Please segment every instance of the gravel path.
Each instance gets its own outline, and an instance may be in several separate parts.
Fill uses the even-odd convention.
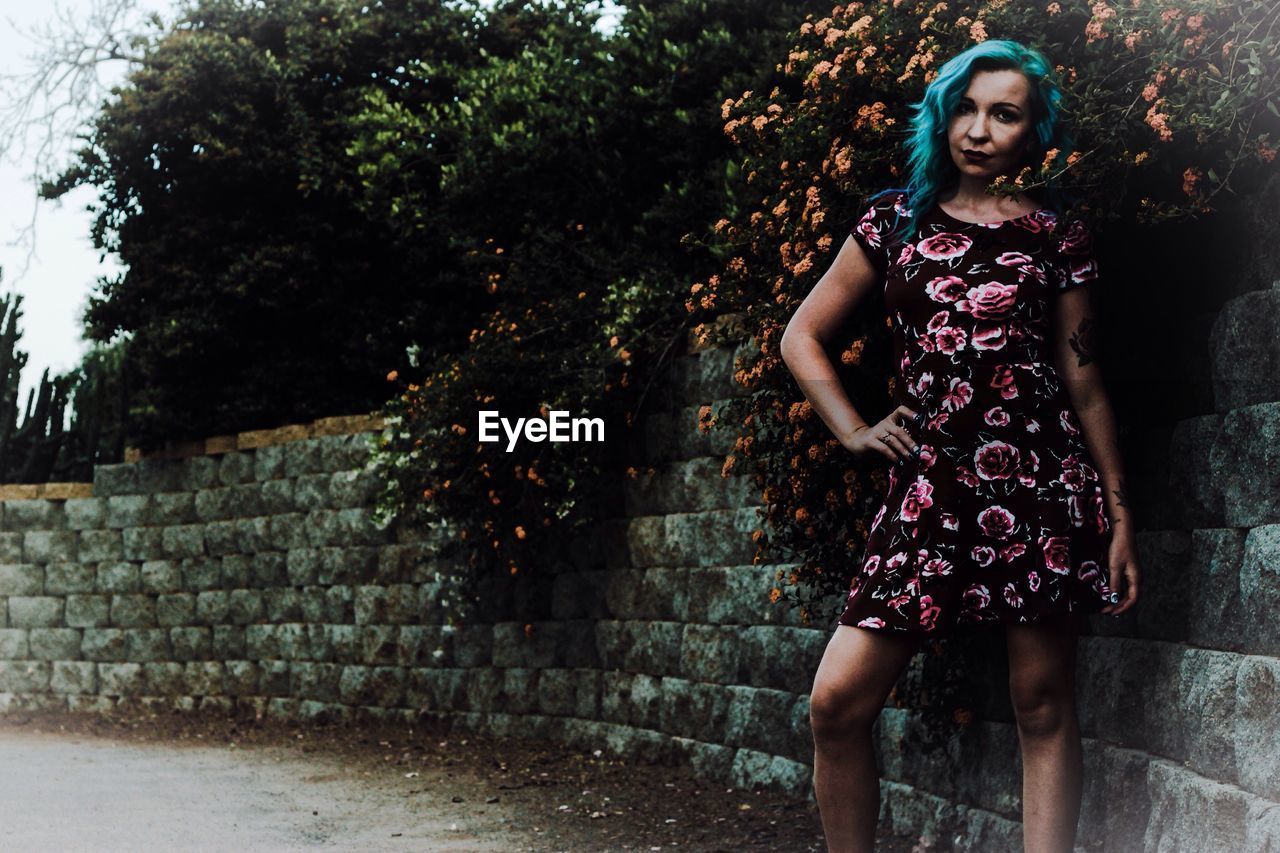
[[[23,712],[0,713],[0,849],[20,851],[272,851],[326,849],[373,851],[572,851],[703,851],[707,853],[826,850],[815,804],[767,791],[735,788],[695,778],[688,769],[648,765],[546,742],[445,732],[430,724],[314,726],[211,714],[118,710],[110,715]],[[888,837],[877,842],[878,853],[932,853],[939,848]]]
[[[372,783],[338,758],[316,753],[301,757],[279,747],[171,746],[60,734],[0,730],[0,798],[6,849],[27,851],[250,850],[270,851],[328,847],[355,850],[503,851],[526,847],[527,841],[504,827],[502,805],[454,803],[446,796],[417,796],[438,789],[457,790],[459,780],[428,771],[406,780],[407,788]]]

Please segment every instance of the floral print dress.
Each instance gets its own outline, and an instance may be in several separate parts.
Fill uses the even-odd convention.
[[[898,216],[910,216],[904,191],[876,197],[851,232],[882,276],[886,309],[891,317],[897,370],[893,400],[923,414],[923,424],[905,424],[922,453],[888,469],[888,490],[870,528],[867,546],[838,623],[876,630],[945,633],[957,626],[1025,623],[1072,612],[1096,612],[1110,602],[1106,559],[1111,529],[1097,467],[1085,445],[1082,429],[1053,360],[1052,315],[1056,294],[1098,277],[1089,232],[1080,220],[1063,223],[1047,208],[994,223],[970,223],[952,217],[936,205],[923,216],[910,240],[889,244]]]

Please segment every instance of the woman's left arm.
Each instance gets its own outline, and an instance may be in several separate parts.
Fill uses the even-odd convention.
[[[1120,604],[1107,607],[1101,612],[1124,612],[1137,598],[1136,528],[1128,500],[1115,416],[1103,382],[1102,373],[1097,360],[1097,325],[1089,286],[1074,286],[1057,294],[1054,329],[1056,366],[1081,425],[1087,446],[1098,467],[1109,519],[1112,524],[1112,569],[1111,588],[1124,594]],[[1125,591],[1119,585],[1122,576],[1129,582]]]

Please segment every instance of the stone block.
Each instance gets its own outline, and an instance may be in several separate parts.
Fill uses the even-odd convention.
[[[96,565],[71,562],[56,562],[45,566],[45,592],[50,595],[63,595],[77,593],[91,593],[95,591],[96,577]]]
[[[60,694],[92,694],[97,692],[97,675],[96,666],[93,662],[61,660],[52,662],[49,688],[52,692]]]
[[[31,628],[29,635],[30,658],[47,661],[64,660],[74,660],[80,658],[80,631],[74,628]]]
[[[157,625],[155,612],[156,606],[155,597],[144,594],[118,594],[111,596],[110,607],[110,619],[112,624],[119,627],[153,627]]]
[[[142,664],[125,662],[117,663],[104,663],[97,664],[98,670],[99,692],[105,695],[120,696],[138,696],[144,693],[144,684]]]
[[[171,652],[168,630],[163,628],[131,628],[125,630],[125,655],[127,660],[138,662],[148,662],[166,660],[171,659]]]
[[[152,497],[145,494],[117,494],[106,497],[105,526],[112,529],[138,528],[151,522],[150,512]],[[103,466],[96,466],[99,470]]]
[[[45,563],[77,560],[77,548],[81,534],[77,531],[65,530],[28,530],[24,532],[23,545],[23,561],[30,563]]]
[[[10,627],[19,628],[60,627],[62,623],[64,599],[60,597],[42,596],[11,596],[8,601],[8,622]]]
[[[45,567],[30,563],[17,562],[0,564],[0,596],[30,596],[43,594],[46,578],[46,572]]]
[[[155,527],[126,527],[123,531],[123,555],[126,560],[140,561],[154,559],[160,559],[166,556],[163,546],[163,529]]]
[[[110,597],[106,595],[91,595],[71,594],[66,597],[64,621],[68,627],[77,628],[94,628],[105,627],[110,624],[109,611]]]

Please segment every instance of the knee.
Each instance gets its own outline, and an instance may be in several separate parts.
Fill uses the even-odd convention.
[[[1017,724],[1020,732],[1029,735],[1056,733],[1075,714],[1073,690],[1070,685],[1062,685],[1040,680],[1023,679],[1011,681],[1010,694]]]
[[[828,689],[816,684],[809,701],[809,718],[811,730],[816,740],[846,737],[853,733],[871,729],[882,708],[860,697],[860,691]]]

